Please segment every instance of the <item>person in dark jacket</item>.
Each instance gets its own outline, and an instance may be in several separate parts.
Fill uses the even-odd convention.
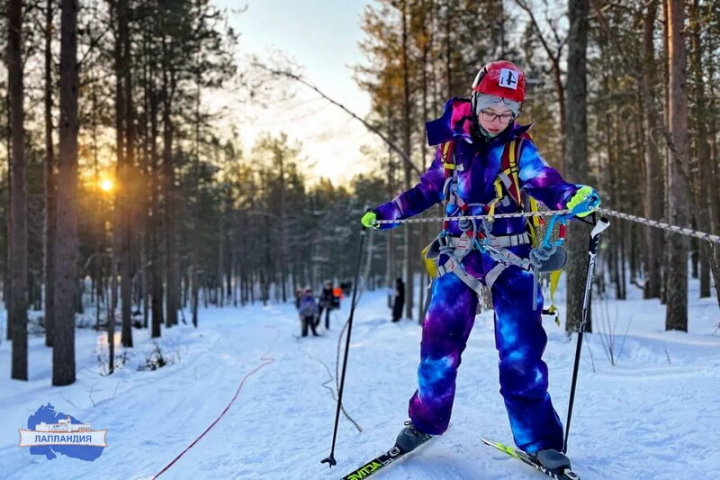
[[[330,313],[333,308],[334,298],[332,283],[333,282],[329,280],[325,282],[319,300],[319,311],[317,321],[318,325],[321,321],[324,310],[326,312],[325,323],[325,327],[328,331],[330,327]]]
[[[396,281],[395,294],[392,317],[392,322],[398,322],[402,316],[403,309],[405,300],[405,286],[402,278],[397,278]]]

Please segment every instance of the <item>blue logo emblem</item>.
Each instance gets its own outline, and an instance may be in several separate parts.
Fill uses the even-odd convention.
[[[19,447],[29,447],[31,455],[44,455],[48,459],[54,459],[59,454],[87,461],[94,461],[102,454],[107,445],[106,440],[107,430],[93,430],[92,426],[62,412],[58,412],[50,403],[41,407],[32,415],[28,419],[28,429],[19,429],[20,440]]]

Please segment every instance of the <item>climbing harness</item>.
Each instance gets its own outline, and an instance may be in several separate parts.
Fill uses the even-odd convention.
[[[456,161],[454,149],[456,141],[448,141],[440,147],[445,175],[444,192],[446,216],[443,221],[443,229],[436,239],[422,251],[424,263],[431,278],[437,278],[451,272],[480,296],[483,288],[481,281],[466,271],[462,264],[463,259],[474,249],[491,257],[497,264],[485,274],[485,284],[489,290],[505,269],[513,265],[533,273],[533,298],[536,298],[540,274],[558,272],[551,284],[556,286],[560,271],[566,263],[567,254],[563,246],[567,220],[574,215],[569,210],[553,213],[541,242],[537,240],[537,231],[541,222],[536,201],[528,195],[522,195],[519,182],[518,160],[524,138],[515,138],[506,144],[502,155],[500,172],[494,182],[495,198],[487,204],[468,204],[457,194],[458,172],[464,171],[465,165]],[[491,234],[497,205],[509,206],[513,203],[523,210],[532,214],[527,217],[527,231],[519,234],[495,235]],[[520,257],[508,248],[522,245],[534,245],[528,258]],[[449,235],[449,221],[456,221],[461,232],[459,236]],[[479,218],[468,215],[473,206],[482,208],[486,215]],[[553,304],[542,313],[553,315],[558,323],[557,307]],[[556,223],[560,225],[557,240],[551,240]],[[584,203],[576,207],[576,211],[588,205]],[[554,293],[552,288],[551,299]]]

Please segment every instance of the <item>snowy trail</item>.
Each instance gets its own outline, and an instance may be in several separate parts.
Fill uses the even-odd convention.
[[[153,373],[135,370],[154,346],[145,332],[135,331],[136,346],[127,365],[110,377],[100,377],[96,349],[104,344],[94,332],[78,331],[78,383],[64,388],[50,388],[50,352],[38,337],[31,339],[31,381],[25,384],[0,378],[0,408],[3,412],[0,440],[0,477],[14,480],[44,478],[148,479],[175,458],[215,420],[234,396],[240,382],[269,354],[276,360],[248,378],[234,404],[212,430],[160,478],[165,479],[271,479],[295,477],[324,480],[338,478],[390,447],[406,416],[407,402],[415,387],[421,329],[412,321],[390,324],[382,292],[367,292],[356,314],[344,401],[346,409],[364,430],[361,434],[342,415],[335,454],[339,466],[331,469],[319,462],[329,454],[336,403],[324,385],[334,373],[339,331],[348,314],[348,301],[333,315],[332,328],[324,337],[298,339],[299,327],[292,305],[202,310],[200,329],[182,326],[165,331],[159,345],[180,360]],[[618,337],[624,335],[626,321],[632,322],[616,367],[607,362],[598,333],[586,335],[568,452],[583,480],[628,479],[720,479],[720,335],[711,335],[718,321],[717,306],[707,300],[691,300],[691,333],[663,332],[662,306],[635,298],[622,303]],[[459,373],[455,408],[449,431],[406,461],[391,468],[377,479],[487,479],[492,480],[538,478],[530,469],[481,444],[481,436],[511,444],[507,419],[499,390],[491,311],[478,315]],[[99,428],[108,428],[108,449],[93,463],[61,456],[50,461],[17,447],[17,431],[40,405],[48,403]],[[545,324],[550,338],[545,357],[550,367],[550,392],[561,420],[565,420],[575,343],[550,321]],[[9,369],[9,345],[0,343],[0,368]],[[326,385],[335,388],[334,378]]]
[[[276,326],[256,325],[240,327],[243,310],[218,310],[204,328],[197,331],[184,325],[172,330],[160,341],[180,357],[178,363],[153,372],[136,372],[127,367],[104,381],[116,385],[113,392],[105,385],[106,397],[94,406],[86,389],[89,384],[92,390],[96,375],[88,373],[89,368],[80,372],[77,384],[60,389],[41,388],[37,406],[30,406],[30,414],[42,403],[50,402],[59,410],[68,412],[100,428],[108,428],[108,450],[94,463],[82,462],[60,456],[48,466],[44,458],[30,456],[25,449],[17,449],[17,429],[14,436],[15,447],[3,444],[0,448],[0,468],[8,461],[24,459],[15,475],[5,478],[38,478],[39,474],[53,478],[68,478],[61,473],[64,464],[76,474],[99,478],[97,473],[105,471],[109,478],[136,478],[156,473],[206,428],[227,405],[244,375],[262,361],[261,356],[278,336]],[[15,428],[24,427],[29,409],[14,403],[12,397],[3,395],[0,404],[24,411],[17,419]],[[239,345],[238,335],[253,335],[258,341]],[[8,440],[7,432],[3,430],[3,440]],[[95,336],[87,331],[83,337]],[[242,403],[243,390],[237,402]],[[82,337],[80,344],[89,343]],[[192,449],[180,462],[193,453]],[[201,450],[202,442],[194,448]],[[29,392],[34,397],[38,392]]]

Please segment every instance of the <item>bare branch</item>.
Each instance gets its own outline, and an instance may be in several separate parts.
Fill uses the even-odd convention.
[[[357,115],[342,104],[329,97],[315,86],[300,76],[291,72],[284,70],[273,69],[265,65],[255,61],[253,65],[267,71],[276,76],[283,76],[297,81],[313,90],[331,103],[337,106],[357,120],[361,122],[366,128],[380,137],[392,150],[396,152],[411,169],[419,175],[423,174],[414,164],[410,158],[378,129]]]
[[[543,46],[546,52],[553,62],[559,61],[559,56],[555,56],[547,42],[531,9],[524,0],[515,0],[516,4],[529,15],[531,22],[533,26],[537,32],[538,38]]]
[[[647,85],[642,80],[642,72],[636,68],[631,60],[631,57],[627,55],[619,41],[617,36],[610,28],[607,20],[602,9],[597,4],[596,0],[589,0],[596,13],[600,26],[605,32],[609,40],[617,51],[624,67],[627,73],[631,75],[635,80],[641,95],[642,100],[648,112],[656,122],[667,145],[673,157],[676,157],[676,149],[670,133],[662,117],[659,112]]]

